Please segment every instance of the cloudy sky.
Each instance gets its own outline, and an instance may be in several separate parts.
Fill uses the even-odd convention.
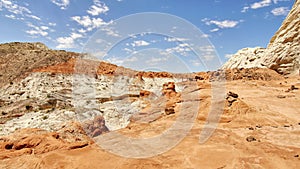
[[[248,0],[244,1],[230,0],[170,0],[0,0],[0,17],[1,21],[0,34],[0,43],[15,41],[43,42],[51,48],[81,52],[89,38],[93,36],[96,31],[119,18],[132,14],[144,12],[157,12],[166,13],[177,16],[196,26],[212,44],[223,62],[239,49],[246,47],[266,46],[271,38],[279,27],[293,5],[294,0]],[[147,46],[152,42],[141,39],[132,41],[130,47]],[[171,40],[167,37],[163,37],[167,41]],[[133,50],[127,48],[128,52]],[[182,51],[179,44],[178,48]],[[180,45],[184,47],[185,43]]]

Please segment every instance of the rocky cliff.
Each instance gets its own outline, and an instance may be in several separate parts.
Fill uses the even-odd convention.
[[[298,73],[300,66],[300,36],[299,32],[300,28],[300,1],[296,0],[294,5],[289,14],[282,24],[282,25],[272,38],[270,42],[265,50],[261,48],[249,48],[243,49],[237,52],[228,62],[223,65],[223,69],[241,68],[260,67],[266,67],[274,70],[281,74],[294,74]]]

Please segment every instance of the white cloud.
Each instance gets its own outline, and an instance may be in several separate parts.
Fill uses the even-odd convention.
[[[219,31],[219,28],[214,28],[216,29],[211,29],[210,32],[215,32]]]
[[[29,30],[25,32],[28,33],[30,35],[36,35],[47,36],[48,34],[48,32],[40,30]]]
[[[26,15],[27,17],[37,20],[41,20],[41,18],[37,17],[39,16],[31,15]]]
[[[92,24],[92,22],[89,16],[81,16],[83,17],[79,16],[74,16],[70,18],[75,21],[82,26],[87,27],[91,26]]]
[[[291,0],[274,0],[272,1],[276,4],[279,2],[284,2],[289,1]]]
[[[208,22],[208,25],[213,24],[219,27],[220,28],[231,28],[236,27],[239,22],[240,21],[226,20],[220,21],[214,20],[212,20]]]
[[[81,34],[76,33],[72,32],[74,33],[71,33],[70,37],[74,39],[77,39],[83,37]]]
[[[279,2],[286,1],[291,1],[289,0],[263,0],[250,4],[250,6],[246,6],[242,8],[244,9],[241,10],[242,13],[243,11],[243,13],[248,11],[250,8],[253,9],[257,9],[270,6],[271,4],[272,6],[272,1],[275,5],[276,4]]]
[[[69,35],[71,36],[65,37],[60,37],[56,39],[56,40],[58,44],[56,47],[56,48],[60,49],[65,48],[63,49],[74,48],[76,46],[75,43],[76,40],[83,37],[83,35],[76,33],[73,32]]]
[[[47,36],[48,34],[49,33],[45,31],[38,27],[35,29],[27,30],[26,33],[30,35],[36,35]]]
[[[12,13],[16,15],[20,15],[24,16],[26,14],[31,14],[31,11],[27,8],[19,5],[9,0],[0,0],[1,6],[5,8],[7,11]]]
[[[111,58],[107,58],[106,60],[111,63],[114,64],[118,65],[122,65],[124,63],[124,59],[116,58],[118,57],[109,57]]]
[[[275,8],[270,12],[275,16],[282,16],[280,15],[285,16],[289,13],[289,8],[287,7],[277,7],[279,8]]]
[[[85,32],[86,31],[91,31],[96,28],[100,28],[98,27],[109,24],[107,23],[100,18],[91,18],[88,16],[74,16],[70,18],[75,21],[80,25],[86,28]]]
[[[243,7],[244,8],[240,11],[243,13],[244,13],[248,11],[250,7],[248,6],[247,6]]]
[[[46,30],[50,29],[46,26],[36,26],[30,23],[29,23],[26,25],[32,29],[26,31],[27,34],[34,36],[44,36],[44,37],[48,35],[48,32]]]
[[[120,36],[117,31],[113,30],[113,28],[108,26],[105,26],[101,28],[101,30],[106,32],[107,35],[116,37],[120,37]],[[107,24],[109,24],[108,22]]]
[[[81,28],[81,29],[78,30],[79,33],[86,33],[88,31],[86,30]]]
[[[191,50],[189,46],[189,44],[185,43],[181,43],[176,46],[171,48],[168,48],[164,51],[167,51],[165,52],[169,54],[172,53],[178,53],[184,56],[188,56],[188,52],[192,51]]]
[[[126,51],[127,54],[132,53],[134,50],[127,48],[123,48],[122,50]]]
[[[207,38],[211,37],[210,36],[209,34],[204,34],[200,37]]]
[[[98,17],[93,17],[107,12],[108,10],[109,12],[109,7],[107,6],[103,3],[98,0],[94,0],[94,4],[86,11],[89,15],[81,16],[74,16],[70,19],[76,22],[81,26],[85,28],[80,28],[79,31],[80,33],[84,33],[89,32],[95,30],[93,29],[101,28],[102,31],[106,32],[107,35],[114,36],[116,37],[119,36],[118,32],[112,30],[112,28],[108,25],[113,22],[105,22],[102,18]]]
[[[219,29],[229,28],[233,28],[237,26],[240,22],[244,22],[242,20],[238,21],[232,20],[225,20],[221,21],[215,20],[211,20],[207,18],[205,18],[201,20],[203,21],[201,22],[205,22],[206,25],[215,25],[219,28],[215,28],[209,31],[211,32],[215,32],[221,30]]]
[[[64,48],[74,48],[74,39],[73,39],[70,37],[59,37],[58,39],[57,37],[57,42],[60,44],[55,47],[59,49]]]
[[[202,52],[204,52],[208,54],[209,53],[215,52],[215,47],[211,45],[206,45],[208,46],[201,46],[197,48]]]
[[[89,9],[88,11],[87,9],[87,13],[93,15],[91,16],[96,16],[100,14],[105,13],[108,11],[109,11],[108,5],[107,7],[104,3],[103,3],[99,1],[95,0],[94,2],[94,6],[93,4]]]
[[[8,0],[0,0],[0,8],[1,8],[5,9],[10,13],[11,13],[10,15],[8,14],[5,15],[5,17],[12,19],[24,20],[24,16],[25,17],[31,18],[37,20],[41,20],[41,18],[35,15],[33,15],[31,11],[27,8],[23,6],[19,5],[14,1]],[[0,10],[1,11],[2,9]]]
[[[272,0],[263,0],[259,2],[256,2],[250,5],[251,9],[256,9],[269,6],[272,4]]]
[[[46,26],[44,26],[39,27],[43,30],[48,30],[50,28]]]
[[[137,40],[139,41],[135,41],[132,43],[130,44],[134,47],[147,46],[150,44],[150,43],[143,40]]]
[[[5,15],[5,17],[12,19],[17,19],[15,15],[11,14],[12,15]]]
[[[186,41],[189,39],[181,38],[167,37],[165,37],[164,40],[168,42],[181,42]]]
[[[92,23],[95,28],[97,28],[103,25],[104,25],[108,24],[105,22],[100,18],[92,18]]]
[[[51,0],[51,2],[58,6],[62,9],[66,9],[67,5],[68,6],[70,2],[69,0]]]
[[[58,24],[50,22],[47,24],[50,26],[56,26]]]

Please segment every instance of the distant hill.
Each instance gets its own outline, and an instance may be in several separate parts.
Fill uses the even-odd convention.
[[[11,43],[0,44],[0,87],[13,81],[17,78],[25,75],[30,72],[34,69],[45,66],[53,65],[61,62],[65,62],[71,58],[77,57],[81,54],[72,52],[68,52],[61,50],[51,50],[45,45],[41,43],[28,43],[15,42]]]

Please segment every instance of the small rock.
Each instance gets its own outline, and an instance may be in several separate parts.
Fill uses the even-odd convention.
[[[234,98],[238,98],[238,94],[234,93],[230,91],[229,92],[227,95],[227,97],[231,97],[230,96]]]
[[[239,94],[234,93],[230,91],[229,90],[229,94],[228,92],[227,95],[226,99],[228,102],[228,106],[230,107],[233,103],[233,102],[237,101],[238,95]]]
[[[245,139],[249,142],[256,141],[256,138],[252,136],[249,136]]]
[[[300,88],[298,88],[293,85],[292,84],[290,89],[293,90],[298,90]]]
[[[284,127],[290,127],[292,125],[284,125]]]
[[[297,154],[295,155],[293,156],[297,158],[300,156]]]
[[[247,128],[250,130],[254,130],[254,128],[252,127]]]
[[[284,99],[282,98],[286,98],[286,96],[282,95],[278,95],[277,98]]]
[[[105,124],[105,120],[102,116],[98,115],[99,116],[95,116],[93,120],[87,120],[87,121],[83,123],[83,127],[85,130],[85,131],[89,136],[94,137],[98,136],[104,133],[109,131]]]
[[[140,93],[140,97],[147,97],[152,93],[149,91],[145,90],[141,90]]]
[[[195,78],[196,82],[198,80],[204,80],[204,78],[198,75],[196,75]]]
[[[173,105],[168,105],[170,106],[166,106],[165,111],[165,113],[166,115],[175,114],[175,108],[174,110],[175,106]]]
[[[237,99],[232,97],[228,97],[227,100],[228,102],[233,103],[235,101],[237,101]]]

